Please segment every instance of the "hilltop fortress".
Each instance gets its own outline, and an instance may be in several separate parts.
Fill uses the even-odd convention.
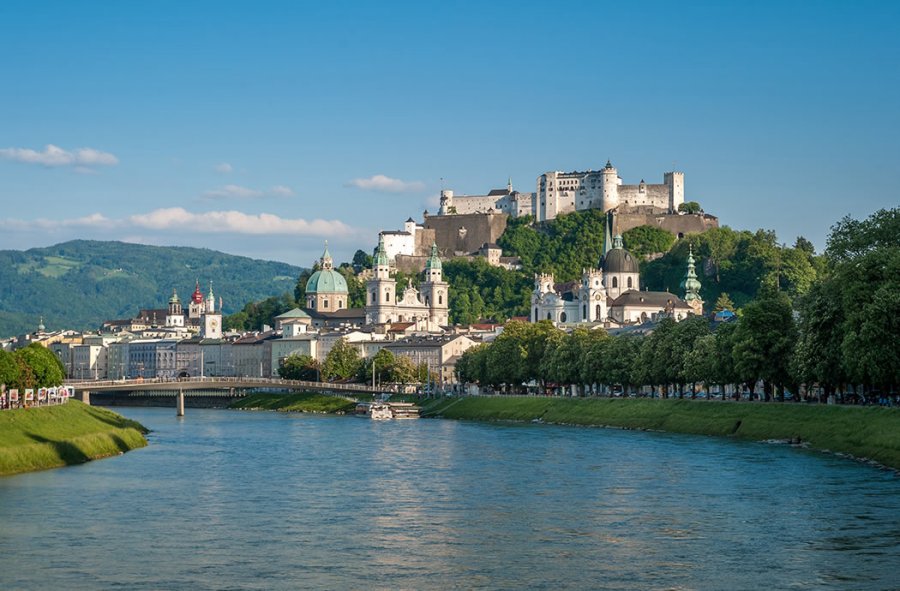
[[[637,184],[624,184],[615,167],[608,161],[602,169],[570,172],[553,171],[542,174],[537,179],[535,192],[527,193],[514,190],[510,179],[504,189],[493,189],[482,195],[456,195],[452,190],[442,189],[438,214],[424,213],[421,226],[411,218],[406,221],[402,230],[383,230],[384,248],[389,260],[399,269],[417,272],[423,270],[432,244],[436,243],[441,257],[486,256],[493,264],[514,267],[516,262],[501,256],[496,243],[505,230],[507,219],[531,215],[536,222],[546,222],[564,214],[593,209],[611,213],[611,222],[615,233],[623,233],[632,228],[645,225],[661,228],[680,238],[689,233],[700,233],[718,226],[718,218],[705,213],[686,213],[678,210],[685,201],[685,174],[678,171],[664,172],[661,184],[649,184],[642,180]]]

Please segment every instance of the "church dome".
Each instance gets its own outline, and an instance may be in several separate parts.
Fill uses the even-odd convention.
[[[310,277],[306,285],[306,292],[310,294],[314,293],[318,294],[327,293],[348,293],[348,287],[345,278],[338,272],[331,269],[326,270],[320,270],[313,273]]]
[[[611,249],[604,259],[603,266],[604,273],[639,273],[639,266],[637,261],[631,253],[623,249]]]
[[[345,295],[349,291],[345,278],[338,272],[333,269],[333,260],[328,250],[326,240],[325,249],[320,260],[321,269],[313,273],[310,277],[306,285],[306,293],[311,294],[340,293]]]
[[[603,260],[602,269],[604,273],[639,273],[639,265],[637,260],[631,253],[624,249],[621,236],[616,236],[614,243],[614,247],[607,252]]]

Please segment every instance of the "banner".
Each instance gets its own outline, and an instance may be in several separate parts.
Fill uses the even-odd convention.
[[[1,392],[0,393],[0,408],[6,408],[7,404],[6,402],[6,398],[7,396],[5,391]]]
[[[18,389],[10,389],[9,392],[10,402],[18,402],[19,400],[19,393]]]
[[[30,402],[34,400],[34,390],[32,389],[25,389],[24,398],[25,402]]]
[[[56,387],[52,387],[48,389],[49,400],[56,400],[58,397],[58,388]]]
[[[38,391],[37,401],[42,402],[47,399],[47,389],[45,388],[39,388]]]

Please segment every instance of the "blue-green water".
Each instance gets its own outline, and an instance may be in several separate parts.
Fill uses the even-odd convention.
[[[835,457],[779,446],[707,438],[612,430],[531,425],[499,425],[433,420],[379,422],[347,417],[189,409],[186,419],[175,419],[174,409],[116,408],[153,429],[149,447],[119,457],[68,468],[0,479],[0,589],[635,589],[900,589],[900,477]]]

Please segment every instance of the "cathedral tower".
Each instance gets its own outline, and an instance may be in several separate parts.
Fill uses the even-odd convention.
[[[391,321],[396,303],[396,280],[390,277],[389,261],[385,250],[383,235],[379,234],[379,240],[374,259],[374,278],[366,282],[367,292],[366,319],[367,324],[381,324]]]
[[[449,325],[448,300],[449,285],[442,278],[442,264],[438,254],[436,243],[432,243],[431,254],[425,265],[424,280],[421,286],[424,302],[428,310],[429,322],[435,327]]]

